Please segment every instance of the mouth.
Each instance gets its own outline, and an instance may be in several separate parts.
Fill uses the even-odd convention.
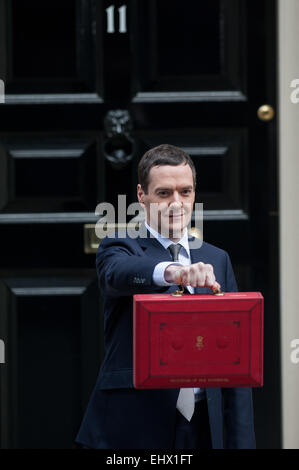
[[[172,219],[178,219],[183,217],[184,215],[184,213],[179,213],[181,214],[169,214],[168,217]]]

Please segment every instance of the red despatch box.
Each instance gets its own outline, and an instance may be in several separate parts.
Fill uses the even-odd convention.
[[[227,293],[222,296],[208,295],[185,295],[177,298],[169,294],[134,295],[133,368],[134,387],[140,389],[194,387],[224,387],[249,386],[258,387],[263,385],[263,297],[260,293],[252,292],[250,293]]]

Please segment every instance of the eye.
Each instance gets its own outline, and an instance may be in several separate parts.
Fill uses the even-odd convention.
[[[191,193],[191,189],[185,189],[187,190],[183,190],[183,194],[185,195],[189,195]]]

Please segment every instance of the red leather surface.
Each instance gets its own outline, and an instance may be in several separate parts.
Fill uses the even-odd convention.
[[[152,388],[209,387],[263,386],[263,297],[259,292],[227,293],[223,296],[205,295],[188,295],[177,297],[167,294],[134,295],[133,367],[134,371],[134,387],[142,389]]]

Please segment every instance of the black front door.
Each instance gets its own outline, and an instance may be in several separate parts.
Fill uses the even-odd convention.
[[[126,195],[127,205],[136,200],[137,162],[146,150],[161,143],[177,144],[191,154],[198,172],[198,202],[204,202],[204,239],[228,251],[233,263],[240,291],[262,291],[265,297],[265,387],[254,392],[257,438],[259,447],[280,447],[280,420],[279,367],[271,367],[279,357],[279,349],[272,351],[269,345],[278,343],[279,325],[277,294],[277,240],[275,162],[275,120],[266,122],[258,118],[257,109],[264,104],[275,106],[275,0],[219,0],[182,2],[178,0],[68,0],[36,1],[0,0],[0,78],[5,81],[6,103],[0,105],[0,267],[0,338],[5,342],[5,364],[0,364],[1,447],[71,447],[90,395],[104,351],[100,293],[97,286],[94,252],[99,241],[90,235],[97,220],[94,210],[99,202],[117,203],[119,193]]]

